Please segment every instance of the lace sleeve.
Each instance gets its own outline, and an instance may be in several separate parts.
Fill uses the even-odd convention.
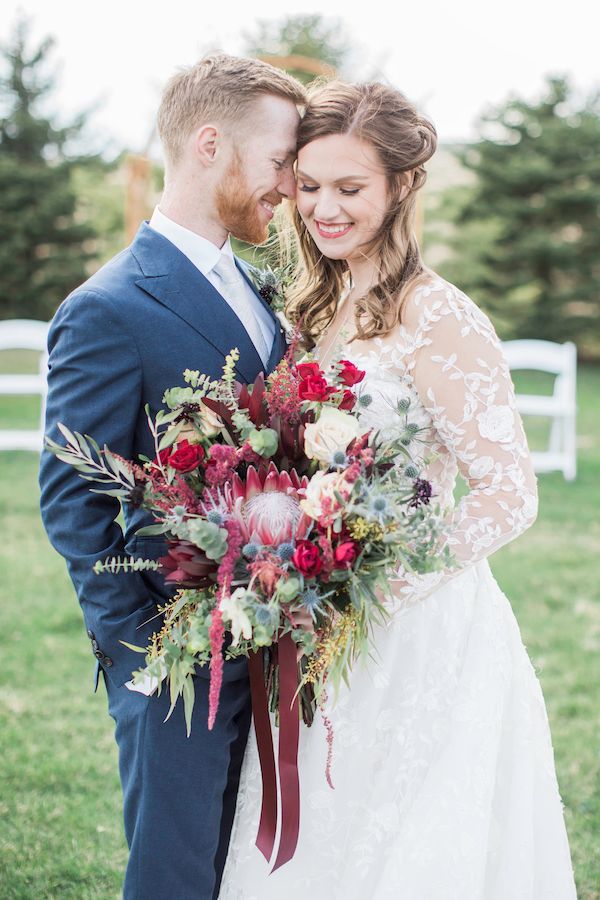
[[[469,489],[449,518],[447,542],[460,569],[465,568],[488,556],[521,533],[534,522],[537,512],[537,486],[520,417],[517,411],[510,373],[497,336],[488,317],[464,295],[450,289],[432,293],[407,312],[414,325],[412,377],[421,402],[432,418],[437,441],[452,454]],[[457,573],[453,571],[421,577],[399,572],[402,594],[422,596]]]

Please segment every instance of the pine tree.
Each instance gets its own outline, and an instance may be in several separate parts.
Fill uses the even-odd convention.
[[[561,341],[574,339],[585,353],[593,354],[600,345],[600,103],[597,95],[578,102],[566,79],[550,78],[543,99],[535,104],[514,98],[482,120],[482,139],[461,152],[460,159],[475,178],[473,186],[459,188],[461,199],[455,206],[454,261],[441,269],[492,313],[504,337],[535,338]]]
[[[71,155],[69,149],[82,130],[84,121],[82,116],[66,127],[56,127],[40,110],[54,86],[53,77],[45,77],[47,58],[54,41],[47,39],[34,50],[28,50],[28,23],[22,18],[17,24],[10,42],[1,52],[6,76],[0,79],[0,98],[2,113],[0,117],[0,318],[36,318],[49,319],[65,295],[86,277],[86,264],[92,256],[94,231],[78,214],[76,196],[72,184],[72,172],[75,166],[93,161],[98,164],[98,157]]]

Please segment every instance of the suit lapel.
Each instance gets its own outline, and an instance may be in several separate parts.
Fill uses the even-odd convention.
[[[263,367],[262,361],[242,324],[226,301],[185,255],[169,241],[143,223],[131,249],[143,273],[142,277],[136,280],[137,285],[199,333],[225,357],[236,346],[240,352],[236,370],[243,381],[252,382],[255,376]]]
[[[279,320],[273,310],[260,294],[248,272],[248,264],[237,257],[234,257],[237,266],[244,278],[268,313],[273,322],[275,330],[274,338],[268,362],[267,363],[267,375],[274,369],[285,353],[287,346],[284,333]]]
[[[270,356],[267,365],[267,374],[270,374],[284,356],[287,350],[287,344],[283,330],[277,320],[275,336]]]

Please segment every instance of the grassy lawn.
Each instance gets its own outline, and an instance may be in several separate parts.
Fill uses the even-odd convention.
[[[4,521],[0,553],[2,596],[0,604],[0,897],[6,900],[20,898],[117,898],[126,858],[112,722],[107,716],[105,692],[92,693],[93,663],[76,601],[62,561],[48,546],[38,516],[37,457],[26,453],[1,453],[0,458],[0,509]],[[500,551],[493,559],[494,573],[513,603],[528,650],[540,676],[551,720],[559,780],[565,806],[580,900],[600,900],[600,592],[597,561],[600,555],[600,442],[600,369],[585,367],[579,373],[579,472],[577,482],[567,485],[559,475],[540,476],[540,514],[536,525],[520,540]],[[0,401],[0,427],[35,427],[38,412],[34,398]],[[534,447],[543,439],[543,427],[533,421],[528,428]],[[524,392],[537,389],[531,375],[517,380]]]

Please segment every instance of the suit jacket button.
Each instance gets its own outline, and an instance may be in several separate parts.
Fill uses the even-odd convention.
[[[113,663],[112,659],[109,657],[105,656],[103,662],[104,666],[109,667],[111,667]]]
[[[90,640],[93,640],[95,637],[94,633],[89,629],[87,631],[87,635]]]
[[[101,661],[104,659],[104,653],[103,653],[99,648],[95,649],[94,654],[97,659]]]

